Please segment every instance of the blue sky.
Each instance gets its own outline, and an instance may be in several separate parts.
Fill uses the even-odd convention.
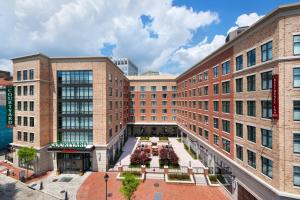
[[[58,1],[48,0],[10,0],[0,0],[0,43],[2,47],[0,54],[0,70],[12,70],[11,58],[38,52],[44,53],[50,56],[105,56],[128,57],[139,67],[141,72],[149,70],[154,70],[172,74],[179,74],[191,67],[217,48],[223,45],[227,32],[239,26],[250,25],[277,7],[282,4],[292,3],[298,1],[270,0],[232,1],[176,0],[130,0],[126,1],[118,0],[62,0]]]

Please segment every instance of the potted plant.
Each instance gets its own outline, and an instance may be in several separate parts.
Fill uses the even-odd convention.
[[[56,175],[60,175],[61,173],[60,169],[57,169],[56,171]]]
[[[83,176],[84,173],[82,169],[81,168],[79,172],[80,176]]]

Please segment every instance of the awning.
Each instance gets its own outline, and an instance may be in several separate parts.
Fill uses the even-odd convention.
[[[49,148],[48,146],[48,151],[55,152],[72,153],[89,152],[93,151],[94,147],[94,145],[89,144],[86,142],[56,142],[51,144]]]

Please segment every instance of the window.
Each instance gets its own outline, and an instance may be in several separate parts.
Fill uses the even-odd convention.
[[[34,71],[35,70],[31,69],[29,71],[29,79],[32,80],[34,79]]]
[[[294,133],[293,136],[293,152],[296,154],[300,154],[300,133]]]
[[[29,138],[31,143],[35,142],[34,141],[34,133],[30,133],[30,138]]]
[[[230,61],[228,61],[222,64],[222,75],[225,75],[230,73]]]
[[[21,111],[22,109],[22,102],[20,101],[17,102],[17,107],[18,111]]]
[[[241,56],[236,57],[236,71],[238,71],[242,69],[243,69],[243,55],[239,55]]]
[[[227,152],[230,153],[230,141],[226,139],[222,138],[223,149]]]
[[[28,103],[29,102],[25,101],[23,103],[23,110],[26,111],[28,110]]]
[[[167,91],[167,86],[162,86],[162,91]]]
[[[222,120],[222,130],[225,132],[230,133],[230,121],[226,120]]]
[[[264,100],[262,101],[261,102],[261,107],[262,111],[261,109],[262,118],[264,118],[271,119],[272,117],[272,104],[271,100]]]
[[[21,86],[17,86],[17,95],[20,96],[21,96]]]
[[[29,71],[25,70],[23,72],[23,80],[27,80],[28,78],[27,74],[28,72]]]
[[[230,101],[222,101],[222,112],[226,113],[230,113]]]
[[[198,101],[198,109],[202,109],[202,101]]]
[[[230,93],[230,81],[225,81],[227,82],[222,82],[222,94],[225,94]]]
[[[271,149],[272,149],[272,132],[271,130],[261,129],[261,134],[262,140],[261,138],[262,142],[262,146],[267,147]]]
[[[162,98],[165,98],[163,99],[167,98],[167,94],[162,94]]]
[[[29,92],[30,90],[29,94],[31,95],[34,95],[34,86],[32,85],[29,86]]]
[[[156,101],[151,101],[151,106],[154,107],[158,104],[157,103]]]
[[[130,86],[130,91],[135,91],[135,86]]]
[[[207,125],[208,125],[209,121],[209,117],[208,116],[204,116],[204,124]]]
[[[255,91],[256,89],[256,76],[254,75],[250,75],[252,76],[248,76],[247,79],[247,91]]]
[[[261,86],[262,90],[268,90],[272,89],[272,71],[268,71],[268,72],[261,73]]]
[[[27,96],[28,92],[28,86],[23,86],[23,95],[26,96]]]
[[[143,114],[146,113],[146,109],[141,109],[140,112],[141,113]]]
[[[239,123],[236,123],[236,136],[242,138],[243,138],[243,124]]]
[[[156,91],[156,86],[151,86],[151,91]]]
[[[236,145],[236,156],[239,160],[243,161],[243,147],[239,145]]]
[[[293,177],[294,176],[293,178],[294,182],[294,186],[298,186],[299,188],[300,184],[300,166],[294,166],[293,169],[294,173]]]
[[[294,114],[293,113],[294,116],[294,121],[300,121],[300,100],[296,101],[293,102],[294,112],[293,110]]]
[[[300,35],[294,35],[293,39],[294,47],[294,55],[300,55]]]
[[[218,77],[218,66],[217,66],[213,68],[213,70],[214,78]]]
[[[167,114],[167,109],[162,109],[162,113],[165,114]]]
[[[198,76],[198,82],[202,82],[202,75],[201,72]]]
[[[27,132],[23,132],[23,141],[26,141],[27,143],[28,139],[28,133]]]
[[[112,74],[108,74],[108,78],[111,83],[112,81]],[[133,89],[132,91],[134,91]]]
[[[175,92],[177,91],[177,87],[176,86],[172,86],[172,91]]]
[[[271,41],[267,43],[262,45],[261,48],[261,58],[262,62],[269,61],[267,60],[272,60],[272,41]]]
[[[140,106],[146,106],[146,101],[141,101],[140,104]]]
[[[247,114],[248,116],[252,116],[255,117],[256,115],[256,102],[254,101],[247,101]]]
[[[219,129],[219,119],[217,118],[213,118],[213,124],[214,128]]]
[[[202,128],[200,127],[198,127],[198,133],[201,137],[202,135]]]
[[[145,93],[141,93],[140,96],[141,99],[145,99],[146,98],[146,94]]]
[[[250,67],[256,64],[256,49],[254,49],[248,52],[247,53],[247,63],[248,67]]]
[[[151,109],[151,113],[154,114],[156,114],[156,109]]]
[[[208,71],[205,71],[204,74],[204,81],[208,80]]]
[[[218,101],[214,101],[213,103],[214,107],[214,111],[217,112],[219,111],[219,102]]]
[[[243,92],[243,79],[242,78],[238,78],[237,80],[236,78],[236,92]]]
[[[18,131],[17,133],[17,137],[18,141],[21,141],[22,140],[22,136],[21,131]]]
[[[204,89],[204,95],[207,96],[208,94],[208,86],[205,86]]]
[[[112,87],[109,87],[109,96],[112,96],[113,94]],[[135,94],[131,94],[131,98],[134,98]]]
[[[17,71],[17,81],[21,81],[21,71]]]
[[[248,165],[254,168],[256,168],[256,153],[253,152],[249,150],[247,150],[248,158]]]
[[[272,178],[273,165],[273,161],[269,159],[262,156],[261,157],[262,169],[262,173],[267,176],[271,178]]]
[[[157,95],[155,94],[151,94],[151,98],[154,99],[158,98],[157,97]]]
[[[24,117],[23,120],[23,124],[24,126],[28,126],[28,117]]]
[[[294,68],[293,71],[293,77],[294,87],[296,88],[300,88],[300,67],[298,68]]]
[[[162,101],[162,105],[165,106],[167,106],[167,101]]]
[[[219,145],[219,136],[215,134],[214,135],[214,143],[215,145]]]
[[[30,127],[34,127],[34,117],[30,117]]]
[[[209,101],[208,103],[208,101],[204,101],[204,110],[208,110]]]
[[[213,91],[214,95],[218,95],[219,91],[219,84],[214,84],[213,87]]]
[[[21,116],[18,116],[17,119],[17,123],[20,127],[21,123]]]
[[[207,139],[208,141],[209,136],[209,132],[206,130],[204,130],[204,135],[205,139]]]
[[[243,115],[243,101],[236,101],[236,114],[241,115]]]
[[[252,142],[256,143],[256,127],[250,126],[248,124],[247,129],[247,139]]]

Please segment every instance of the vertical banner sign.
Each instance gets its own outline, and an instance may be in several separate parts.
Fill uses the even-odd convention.
[[[274,74],[273,76],[272,74],[272,119],[274,119],[278,120],[279,118],[279,85],[278,80],[279,82],[279,78],[278,74]]]
[[[13,127],[15,122],[15,99],[14,86],[6,86],[6,123],[7,127]]]

